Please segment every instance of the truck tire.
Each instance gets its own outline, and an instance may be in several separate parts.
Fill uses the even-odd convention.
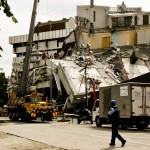
[[[121,129],[127,129],[128,127],[126,123],[124,122],[120,122],[119,127]]]
[[[42,115],[41,116],[41,121],[45,121],[46,119],[44,114]]]
[[[148,127],[149,123],[149,121],[147,120],[138,120],[135,124],[135,125],[138,130],[143,130]]]
[[[49,115],[47,115],[46,120],[47,121],[52,121],[52,117]]]
[[[96,122],[96,126],[99,127],[103,126],[102,125],[102,122],[100,118],[96,117],[95,122]]]
[[[137,130],[141,131],[144,130],[145,127],[139,123],[140,124],[136,124],[136,126]]]
[[[142,131],[143,130],[149,126],[146,124],[142,124],[139,122],[137,123],[135,124],[137,125],[135,125],[137,129],[138,130]]]
[[[18,121],[19,119],[19,117],[15,117],[9,116],[9,119],[13,121]]]
[[[21,117],[21,121],[26,122],[30,121],[31,120],[29,116],[27,115],[29,114],[24,113],[26,114],[22,114]]]
[[[77,121],[79,125],[81,121],[79,117],[77,120]]]

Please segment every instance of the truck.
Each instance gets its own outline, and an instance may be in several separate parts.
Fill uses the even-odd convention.
[[[9,100],[7,104],[4,108],[0,110],[0,116],[3,117],[9,117],[10,120],[17,121],[20,119],[22,120],[20,121],[25,121],[36,120],[37,118],[41,118],[41,121],[52,121],[54,111],[55,112],[57,112],[58,109],[56,105],[55,108],[51,103],[51,105],[45,101],[42,100],[42,96],[41,94],[36,92],[36,90],[30,90],[30,92],[24,96],[22,97],[17,97],[16,93],[10,95],[10,96]]]
[[[114,99],[115,101],[116,99],[117,106],[120,110],[120,128],[130,128],[135,127],[139,130],[142,130],[148,127],[150,120],[150,84],[148,83],[140,83],[130,82],[126,83],[123,83],[111,86],[101,87],[100,86],[99,93],[99,105],[97,110],[95,105],[94,111],[98,110],[98,116],[97,114],[95,118],[96,126],[100,127],[104,124],[110,124],[109,120],[107,118],[108,111],[110,107],[110,100]]]
[[[6,107],[0,109],[0,116],[3,117],[8,117],[12,120],[17,120],[21,119],[23,121],[36,120],[39,116],[41,119],[41,121],[48,121],[52,120],[53,116],[53,114],[58,114],[58,108],[60,113],[61,112],[62,112],[63,105],[57,106],[52,103],[51,104],[47,98],[47,102],[43,97],[42,94],[38,93],[35,86],[29,86],[29,71],[30,59],[32,51],[33,43],[33,38],[34,32],[35,22],[37,11],[37,6],[39,2],[39,0],[34,0],[33,9],[32,13],[30,26],[27,44],[26,48],[26,52],[23,65],[23,71],[21,74],[21,80],[18,86],[18,89],[13,91],[12,90],[10,94],[9,92],[9,99],[7,103]]]

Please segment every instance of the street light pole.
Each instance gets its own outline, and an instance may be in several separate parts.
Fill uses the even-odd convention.
[[[87,68],[86,55],[86,50],[87,46],[86,48],[84,44],[81,44],[81,48],[83,52],[82,53],[84,57],[84,66],[85,72],[84,70],[84,75],[85,79],[84,77],[85,81],[85,92],[86,102],[86,106],[88,109],[88,97],[87,84]]]
[[[51,64],[51,72],[50,85],[50,101],[52,101],[52,91],[53,93],[52,88],[52,81],[53,77],[52,64],[52,48],[50,49],[51,51],[51,56],[50,54]],[[51,31],[51,20],[50,22],[50,33]]]
[[[52,81],[53,77],[52,64],[52,48],[51,51],[51,72],[50,85],[50,101],[52,101]]]
[[[85,57],[85,88],[86,100],[86,104],[88,109],[88,97],[87,84],[87,78],[86,73],[87,75],[87,69],[86,56]]]

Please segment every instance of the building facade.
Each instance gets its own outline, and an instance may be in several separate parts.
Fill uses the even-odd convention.
[[[77,25],[80,26],[87,28],[86,35],[86,36],[85,41],[88,36],[92,49],[103,48],[117,47],[130,45],[134,46],[139,44],[143,44],[150,43],[150,12],[144,12],[141,7],[127,7],[123,2],[121,5],[117,5],[117,7],[99,6],[91,5],[77,6],[77,14],[76,18],[77,22]],[[85,38],[85,34],[84,32],[84,36]]]
[[[38,23],[35,28],[35,31],[33,41],[33,52],[37,52],[35,51],[41,52],[45,51],[46,52],[50,55],[55,53],[59,52],[59,51],[62,47],[64,39],[68,36],[71,31],[74,30],[75,26],[75,22],[74,18],[70,17],[69,19],[64,18],[64,19],[56,21],[50,21],[43,23]],[[25,55],[27,42],[28,38],[28,34],[24,35],[21,35],[9,37],[9,44],[13,45],[13,53],[17,55],[16,56],[13,60],[14,63],[17,63],[22,62]]]

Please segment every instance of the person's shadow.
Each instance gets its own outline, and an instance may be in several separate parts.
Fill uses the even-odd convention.
[[[109,148],[103,148],[99,150],[111,150],[116,149],[121,147],[109,146],[107,147]]]

